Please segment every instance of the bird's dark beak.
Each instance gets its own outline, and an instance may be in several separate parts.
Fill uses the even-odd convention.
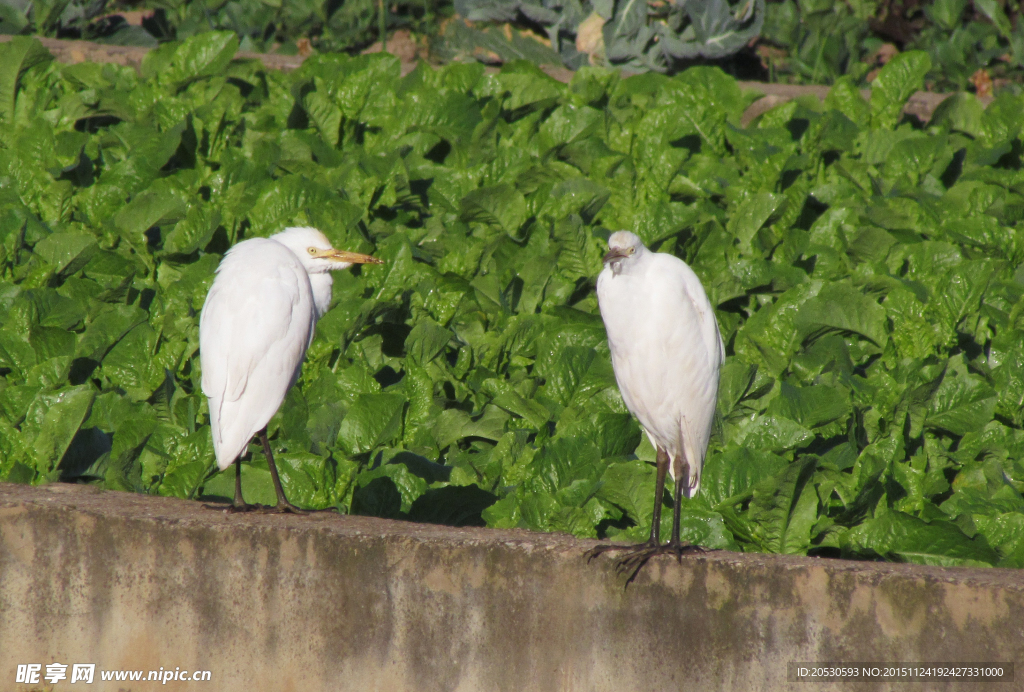
[[[604,255],[603,259],[603,263],[607,263],[613,260],[628,257],[630,253],[625,249],[610,249],[609,252]]]
[[[383,260],[368,255],[339,250],[335,250],[325,253],[325,257],[332,260],[352,264],[384,264]]]

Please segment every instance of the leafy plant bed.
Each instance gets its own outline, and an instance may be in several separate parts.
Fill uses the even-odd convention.
[[[654,0],[647,2],[614,2],[599,0],[565,3],[548,0],[454,0],[456,14],[473,21],[471,26],[454,23],[440,25],[434,51],[441,57],[470,56],[493,61],[526,58],[537,62],[562,63],[573,68],[583,65],[613,65],[636,71],[672,72],[696,64],[716,64],[740,79],[803,84],[831,84],[844,74],[865,87],[892,56],[904,50],[926,50],[933,61],[924,81],[929,91],[972,90],[984,97],[1001,88],[1019,89],[1024,77],[1024,30],[1019,3],[990,0],[856,0],[785,0],[691,3]]]
[[[493,66],[518,59],[576,69],[586,64],[671,73],[698,64],[718,66],[738,79],[795,84],[831,84],[844,74],[865,88],[887,61],[902,50],[925,50],[933,61],[924,83],[928,91],[972,90],[983,99],[1004,88],[1017,93],[1024,79],[1024,27],[1018,2],[1000,3],[993,0],[873,0],[869,2],[838,0],[755,0],[696,3],[589,0],[568,3],[552,0],[416,0],[404,3],[353,0],[319,3],[270,3],[259,0],[221,0],[200,3],[187,0],[102,0],[86,3],[76,0],[47,3],[0,0],[0,34],[25,34],[96,41],[114,45],[155,47],[160,42],[181,40],[211,29],[235,31],[243,51],[287,55],[342,51],[354,54],[380,42],[382,5],[385,31],[391,36],[396,29],[410,37],[407,49],[436,63],[477,59]]]
[[[701,494],[683,507],[683,537],[710,547],[896,559],[928,563],[1019,566],[1024,562],[1022,280],[1019,97],[1004,92],[986,110],[968,93],[945,101],[926,128],[899,113],[930,69],[927,54],[903,53],[882,70],[866,103],[849,80],[840,80],[825,100],[792,100],[743,129],[736,125],[748,102],[732,78],[713,68],[692,68],[673,78],[583,68],[565,86],[523,62],[487,75],[478,63],[419,69],[402,78],[394,56],[313,56],[291,74],[268,71],[255,61],[230,61],[239,44],[232,33],[208,33],[149,53],[140,72],[116,65],[57,65],[37,42],[19,37],[0,50],[0,479],[31,483],[66,480],[154,494],[206,498],[230,496],[232,473],[215,474],[197,351],[198,312],[221,255],[232,243],[299,223],[321,227],[338,247],[377,254],[387,265],[337,275],[334,307],[321,321],[302,376],[269,428],[288,496],[304,506],[451,524],[483,524],[636,540],[649,532],[653,452],[618,396],[592,286],[609,230],[632,229],[652,247],[687,259],[708,287],[728,347],[720,394],[721,425],[708,457]],[[249,501],[268,501],[272,485],[256,445],[243,466]]]
[[[243,51],[299,54],[310,50],[358,52],[380,38],[380,6],[385,8],[384,24],[389,32],[397,29],[412,30],[421,38],[437,32],[439,24],[451,14],[451,3],[443,0],[414,0],[398,3],[375,0],[342,0],[326,2],[264,2],[260,0],[219,0],[199,2],[188,0],[153,0],[140,2],[136,0],[56,0],[52,2],[25,2],[21,0],[0,0],[0,34],[33,34],[55,38],[80,39],[118,45],[154,47],[161,42],[180,40],[214,29],[231,31],[237,34]]]
[[[1018,90],[1024,79],[1024,31],[1019,3],[990,0],[755,0],[688,3],[663,0],[579,0],[416,0],[382,3],[377,0],[345,0],[326,2],[265,2],[261,0],[113,0],[38,2],[0,0],[0,34],[24,34],[92,40],[118,45],[155,46],[159,42],[183,39],[213,29],[236,32],[244,51],[305,54],[311,50],[358,52],[380,39],[382,5],[386,31],[411,30],[417,52],[437,61],[477,59],[493,64],[519,59],[575,69],[585,65],[617,66],[633,71],[673,72],[697,64],[714,64],[740,79],[801,84],[831,84],[844,74],[865,87],[892,56],[904,50],[926,50],[933,61],[925,80],[928,91],[973,90],[982,97],[1004,88]]]

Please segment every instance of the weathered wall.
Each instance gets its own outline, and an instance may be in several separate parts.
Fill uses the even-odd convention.
[[[528,532],[449,528],[329,514],[295,517],[229,515],[187,502],[60,485],[37,488],[0,484],[0,689],[30,689],[14,683],[17,663],[93,662],[101,669],[209,669],[212,682],[57,684],[56,690],[240,690],[246,692],[327,690],[392,691],[405,690],[733,690],[1024,689],[1024,669],[1013,683],[790,683],[786,664],[792,661],[1024,661],[1024,573],[1007,570],[946,569],[716,552],[684,559],[682,567],[671,557],[655,558],[627,590],[608,556],[587,564],[582,555],[594,542]]]

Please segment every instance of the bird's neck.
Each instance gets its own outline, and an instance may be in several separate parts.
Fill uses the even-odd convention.
[[[317,319],[319,320],[329,309],[332,297],[332,290],[333,276],[328,272],[318,273],[310,274],[309,277]]]

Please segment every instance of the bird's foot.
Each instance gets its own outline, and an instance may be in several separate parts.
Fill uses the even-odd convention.
[[[670,541],[665,544],[659,545],[650,541],[636,545],[616,545],[612,544],[599,546],[587,552],[588,562],[601,553],[616,550],[628,550],[629,552],[616,563],[616,572],[620,574],[629,574],[625,586],[632,583],[641,570],[652,557],[663,554],[671,554],[676,556],[678,563],[682,564],[682,556],[686,554],[702,554],[707,552],[705,548],[680,541]]]
[[[222,511],[230,514],[239,513],[276,514],[285,514],[306,515],[311,512],[301,509],[288,502],[274,506],[264,505],[257,503],[250,504],[248,503],[224,505],[203,504],[204,508]]]
[[[587,559],[588,564],[596,557],[606,552],[625,550],[632,553],[659,547],[657,543],[650,539],[640,544],[608,544],[600,545],[588,551],[584,555]]]
[[[264,514],[284,514],[309,515],[308,511],[301,509],[286,501],[279,501],[277,505],[272,507],[268,506],[262,507],[259,511]]]
[[[242,503],[222,504],[207,504],[203,503],[203,508],[230,513],[259,512],[264,506],[257,504]]]
[[[629,574],[626,584],[627,587],[636,577],[647,562],[654,556],[664,554],[672,554],[676,556],[678,564],[682,564],[682,555],[687,554],[704,554],[707,549],[680,541],[670,541],[666,544],[641,548],[626,555],[616,564],[616,571],[620,574]]]

